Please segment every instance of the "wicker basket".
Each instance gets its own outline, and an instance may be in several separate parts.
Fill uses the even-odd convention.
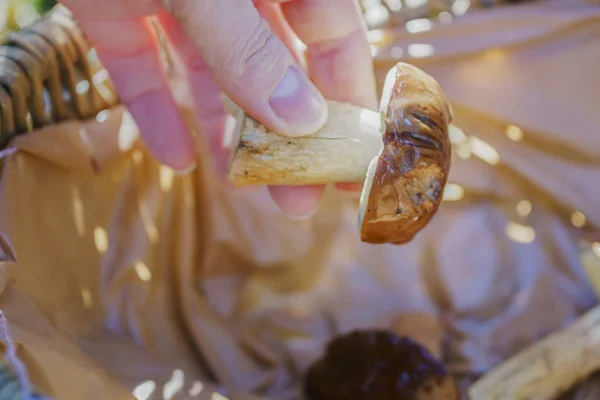
[[[69,11],[62,6],[58,6],[41,19],[19,31],[10,33],[4,37],[0,46],[0,147],[5,147],[13,137],[41,127],[75,118],[82,119],[91,117],[103,110],[111,107],[120,102],[106,71],[101,65],[79,26],[75,23]]]

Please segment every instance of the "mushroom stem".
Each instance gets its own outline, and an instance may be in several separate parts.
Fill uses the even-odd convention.
[[[377,112],[344,103],[328,101],[329,116],[324,126],[312,135],[300,137],[288,137],[269,130],[263,125],[239,109],[236,129],[234,133],[230,158],[228,178],[231,183],[237,186],[254,184],[267,185],[304,185],[325,184],[341,182],[364,182],[370,162],[382,151],[381,117]]]

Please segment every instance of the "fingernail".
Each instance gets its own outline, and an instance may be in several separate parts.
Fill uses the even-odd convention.
[[[194,163],[187,167],[183,169],[179,170],[174,170],[174,174],[179,176],[183,176],[188,174],[195,170],[197,165],[196,165],[195,161]]]
[[[309,219],[315,216],[318,211],[318,208],[314,208],[314,209],[307,212],[303,214],[294,214],[286,213],[286,216],[292,220],[301,221]]]
[[[280,133],[296,136],[312,134],[324,124],[327,118],[327,105],[324,98],[304,73],[294,67],[290,67],[286,72],[272,94],[269,102],[272,109],[281,120],[286,127],[286,131]]]

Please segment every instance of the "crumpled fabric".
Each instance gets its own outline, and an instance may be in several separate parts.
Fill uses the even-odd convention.
[[[356,229],[356,199],[330,189],[318,213],[311,220],[297,221],[286,218],[271,201],[265,189],[238,192],[218,181],[203,142],[199,140],[199,166],[192,174],[180,175],[156,163],[139,140],[136,125],[122,106],[101,112],[94,120],[65,122],[19,137],[1,157],[0,196],[1,284],[0,309],[7,322],[2,337],[9,337],[26,378],[37,392],[58,399],[238,399],[243,400],[300,399],[302,373],[320,356],[327,341],[339,333],[366,327],[388,328],[417,339],[445,361],[453,372],[476,377],[550,332],[560,329],[597,303],[591,271],[600,267],[600,251],[582,238],[600,225],[600,154],[598,147],[600,90],[597,71],[600,48],[600,25],[589,22],[600,17],[599,3],[567,0],[473,13],[420,34],[397,33],[394,46],[427,45],[432,56],[406,59],[436,77],[452,102],[455,118],[453,164],[445,201],[435,219],[411,243],[401,246],[361,244]],[[388,69],[389,63],[381,53],[375,59],[378,70]]]

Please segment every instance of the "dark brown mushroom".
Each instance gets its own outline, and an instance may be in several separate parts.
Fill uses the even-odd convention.
[[[305,392],[307,400],[459,400],[460,394],[456,384],[440,362],[433,357],[423,346],[406,337],[399,337],[392,332],[381,330],[358,330],[335,338],[328,344],[325,355],[310,367],[305,378]]]

